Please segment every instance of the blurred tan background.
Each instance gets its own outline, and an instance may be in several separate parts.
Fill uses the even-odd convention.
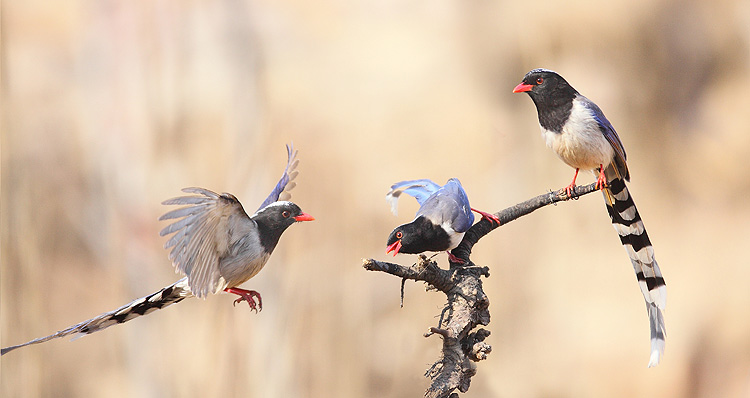
[[[528,70],[537,67],[555,69],[604,109],[628,149],[633,191],[668,284],[667,349],[662,365],[649,370],[648,318],[631,266],[609,221],[600,194],[544,209],[493,232],[474,247],[473,261],[492,268],[484,287],[491,300],[491,356],[479,366],[467,397],[750,397],[750,204],[750,1],[659,0],[494,2],[438,1],[44,1],[2,2],[2,261],[0,314],[3,347],[46,335],[115,308],[177,280],[158,235],[163,200],[178,195],[181,187],[198,186],[234,193],[252,214],[274,185],[286,163],[284,144],[293,141],[302,163],[292,199],[318,220],[290,227],[264,271],[243,286],[262,292],[265,310],[256,315],[224,294],[186,302],[72,342],[62,339],[12,352],[1,359],[0,394],[4,397],[420,397],[429,383],[421,374],[436,358],[441,340],[422,337],[444,305],[444,297],[407,282],[404,309],[399,308],[399,279],[361,269],[361,257],[385,258],[385,239],[392,228],[411,219],[418,206],[410,197],[401,201],[399,217],[392,216],[383,198],[392,182],[428,177],[442,184],[450,177],[460,177],[474,207],[494,212],[568,183],[574,173],[543,145],[531,99],[510,92]],[[408,265],[414,258],[403,254],[395,260]]]

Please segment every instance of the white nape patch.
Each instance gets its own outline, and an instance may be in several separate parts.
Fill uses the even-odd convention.
[[[587,170],[595,169],[602,165],[608,165],[614,157],[614,149],[601,132],[596,121],[591,114],[589,109],[582,105],[579,100],[574,99],[570,115],[561,133],[552,132],[540,126],[545,143],[567,164],[572,167]]]
[[[277,201],[270,204],[265,207],[260,209],[254,213],[251,217],[252,217],[265,211],[272,208],[291,204],[291,202],[287,201]]]
[[[641,235],[646,230],[642,222],[638,221],[638,222],[634,223],[629,226],[621,225],[623,224],[614,223],[611,225],[615,228],[619,236],[626,236],[630,234],[637,235]]]
[[[621,202],[623,202],[627,200],[630,196],[629,192],[628,192],[627,188],[625,189],[624,189],[619,193],[615,195],[613,195],[615,199]]]
[[[621,212],[619,212],[620,216],[625,220],[633,220],[637,212],[636,207],[633,205]]]

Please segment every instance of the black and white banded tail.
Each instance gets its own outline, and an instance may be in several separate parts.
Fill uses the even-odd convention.
[[[145,315],[162,308],[181,301],[186,298],[193,296],[187,285],[187,278],[184,278],[179,281],[156,292],[125,305],[113,311],[102,314],[96,317],[65,329],[48,336],[35,339],[25,343],[13,346],[2,348],[1,356],[13,350],[29,345],[45,342],[50,340],[75,334],[74,339],[80,337],[99,331],[114,325],[123,323],[140,316]]]
[[[651,352],[649,367],[657,365],[664,353],[665,341],[665,326],[662,311],[665,307],[666,301],[666,285],[654,255],[654,250],[644,226],[639,213],[623,179],[616,173],[611,164],[606,171],[609,187],[603,190],[608,212],[612,222],[631,261],[646,304],[649,316],[651,336]]]

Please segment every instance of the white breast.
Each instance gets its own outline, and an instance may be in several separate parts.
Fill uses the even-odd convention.
[[[587,109],[577,101],[574,101],[569,119],[561,133],[552,132],[541,127],[542,135],[546,143],[565,163],[574,168],[579,168],[585,170],[597,169],[601,165],[609,165],[614,155],[614,150],[610,144],[599,129],[598,124]]]

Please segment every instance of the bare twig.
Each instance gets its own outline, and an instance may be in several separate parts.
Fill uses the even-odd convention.
[[[441,358],[428,369],[425,375],[432,379],[432,383],[424,395],[429,398],[445,398],[457,396],[454,391],[467,392],[471,379],[476,373],[476,362],[485,359],[492,349],[484,340],[491,333],[482,327],[472,332],[478,325],[486,326],[490,323],[489,300],[483,291],[481,277],[489,277],[489,267],[475,266],[469,258],[473,247],[480,239],[496,228],[545,206],[570,199],[564,189],[540,195],[494,214],[502,221],[499,225],[483,219],[472,226],[466,233],[460,245],[451,251],[453,255],[465,261],[463,264],[450,262],[450,270],[441,269],[434,261],[420,254],[418,262],[411,267],[369,259],[363,260],[363,267],[368,270],[385,272],[406,280],[423,281],[447,295],[447,304],[442,313],[437,327],[431,327],[424,336],[441,335],[443,342]],[[573,199],[596,191],[595,183],[575,188]]]

